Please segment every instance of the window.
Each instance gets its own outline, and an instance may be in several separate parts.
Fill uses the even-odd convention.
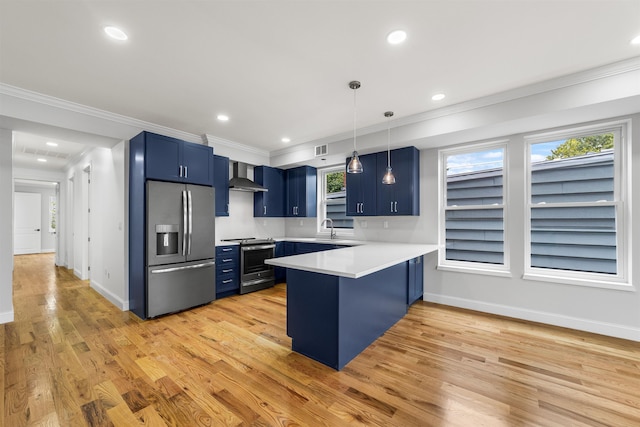
[[[319,191],[320,198],[319,221],[319,232],[326,232],[330,231],[330,227],[325,222],[324,227],[320,226],[325,219],[331,219],[333,222],[333,226],[336,231],[353,229],[353,219],[346,216],[346,174],[345,165],[320,170]]]
[[[50,196],[49,199],[49,222],[48,220],[49,228],[49,233],[55,233],[56,231],[56,225],[57,217],[56,213],[57,209],[57,205],[56,196]]]
[[[526,138],[528,144],[527,177],[527,217],[525,267],[525,276],[545,280],[564,280],[572,283],[622,282],[626,280],[625,204],[626,194],[625,171],[626,151],[624,142],[626,129],[624,122],[533,136]]]
[[[472,268],[482,270],[508,272],[508,254],[505,250],[505,194],[506,172],[505,167],[506,145],[503,141],[487,144],[479,144],[461,149],[442,150],[440,153],[441,181],[440,243],[444,248],[440,253],[439,267],[453,267]]]

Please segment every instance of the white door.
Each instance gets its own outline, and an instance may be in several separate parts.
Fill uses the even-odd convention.
[[[22,254],[41,253],[41,195],[37,193],[29,193],[15,192],[14,229],[14,254]]]

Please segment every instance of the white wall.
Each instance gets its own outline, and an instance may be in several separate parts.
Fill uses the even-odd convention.
[[[0,324],[13,321],[14,317],[12,298],[13,254],[13,192],[12,159],[13,152],[12,131],[0,128],[0,200],[3,200],[0,204],[0,235],[5,237],[0,244]]]
[[[216,231],[216,240],[232,238],[257,237],[279,237],[285,235],[285,220],[281,218],[253,218],[253,203],[254,197],[253,193],[241,191],[230,191],[229,209],[230,217],[216,217],[215,221]]]
[[[71,225],[68,230],[67,238],[73,241],[74,274],[82,278],[87,272],[87,266],[91,267],[89,274],[90,286],[122,310],[128,310],[128,289],[125,277],[125,203],[125,142],[123,141],[112,148],[96,148],[79,160],[68,172],[69,177],[73,176],[73,206],[68,207],[68,211],[73,212],[73,218],[68,218]],[[91,184],[88,192],[85,168],[91,165]],[[89,258],[86,258],[87,236],[90,236]],[[90,218],[88,224],[86,208],[90,208]],[[88,193],[90,198],[85,199]]]

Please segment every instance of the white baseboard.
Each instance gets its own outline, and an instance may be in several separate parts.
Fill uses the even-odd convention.
[[[40,253],[54,253],[55,251],[55,249],[53,248],[49,249],[41,249]]]
[[[74,268],[73,271],[74,274],[78,279],[83,280],[82,278],[82,274],[81,271],[78,270]]]
[[[118,308],[123,311],[129,311],[129,300],[124,301],[112,292],[107,289],[99,283],[91,279],[90,284],[91,288],[97,291],[101,295],[113,304]]]
[[[594,333],[640,342],[640,328],[636,328],[624,325],[593,321],[588,319],[578,318],[551,313],[532,310],[460,298],[429,293],[424,293],[424,300],[430,302],[462,308],[526,320]]]
[[[5,312],[0,313],[0,324],[9,323],[14,321],[14,312],[12,309],[11,311]]]

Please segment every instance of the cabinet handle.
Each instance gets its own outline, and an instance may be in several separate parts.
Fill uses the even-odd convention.
[[[264,215],[268,214],[267,213],[267,206],[266,205],[263,207],[264,211]]]
[[[394,202],[394,212],[397,213],[397,202],[398,201]]]
[[[356,213],[360,213],[360,204],[359,201],[356,205]]]
[[[234,260],[232,259],[224,259],[221,261],[225,263],[227,262],[231,262]]]
[[[364,213],[364,204],[362,201],[360,204],[360,213]]]
[[[225,252],[232,251],[233,248],[229,248],[231,247],[227,248],[222,248],[222,251]]]
[[[233,279],[226,279],[228,280],[223,280],[222,283],[225,284],[229,283],[233,281]]]
[[[188,168],[186,165],[184,168],[184,177],[187,178],[188,178]]]
[[[226,207],[226,212],[228,215],[229,211],[229,205],[227,202]]]
[[[224,269],[223,268],[222,273],[228,273],[233,271],[233,269]]]
[[[393,212],[393,202],[390,202],[390,211]]]
[[[181,164],[179,167],[179,177],[183,177],[183,167]]]

